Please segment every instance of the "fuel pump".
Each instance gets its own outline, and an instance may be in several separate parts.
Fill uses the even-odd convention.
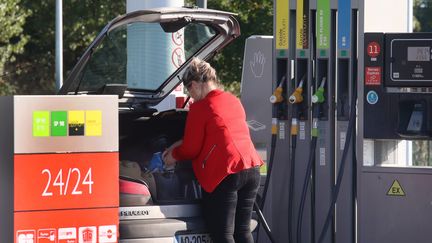
[[[356,112],[354,93],[356,87],[357,75],[357,23],[358,1],[338,1],[337,39],[336,60],[337,79],[336,80],[336,140],[335,144],[336,170],[337,175],[344,175],[339,184],[340,191],[337,200],[337,204],[335,208],[335,232],[336,230],[335,243],[355,243],[355,194],[356,172],[354,152],[354,136],[349,136],[350,115]],[[331,198],[335,201],[334,192]]]
[[[295,182],[296,156],[297,143],[298,129],[298,106],[303,100],[303,87],[305,76],[303,76],[298,85],[292,94],[289,98],[289,102],[292,106],[292,110],[291,115],[292,116],[291,123],[291,129],[290,134],[291,138],[290,161],[291,168],[290,169],[289,194],[290,195],[288,205],[288,230],[289,242],[294,242],[293,231],[293,224],[294,214],[293,210],[294,210],[293,206]]]
[[[432,138],[432,58],[432,33],[365,33],[361,55],[364,59],[360,69],[363,80],[359,85],[359,122],[358,127],[360,132],[358,140],[362,152],[357,155],[359,159],[358,212],[358,243],[397,242],[427,242],[431,240],[432,234],[429,230],[417,230],[430,226],[431,203],[430,183],[432,179],[431,164],[428,157],[431,152],[430,145]]]
[[[331,205],[331,199],[332,189],[334,185],[335,157],[335,77],[335,72],[336,30],[336,23],[337,1],[333,0],[318,0],[316,7],[315,42],[316,46],[315,51],[315,93],[312,97],[313,106],[319,106],[318,127],[317,147],[315,152],[314,195],[315,235],[318,237],[321,230],[326,221],[327,211]],[[334,243],[334,229],[333,224],[334,220],[333,213],[330,222],[332,227],[326,229],[326,233],[322,242],[327,243]]]
[[[287,217],[280,217],[288,214],[288,207],[287,203],[291,196],[288,192],[288,174],[291,167],[288,157],[290,144],[289,136],[290,122],[289,124],[290,113],[289,106],[287,101],[293,85],[291,81],[293,73],[291,67],[291,62],[294,57],[294,38],[293,31],[296,29],[292,26],[295,22],[293,11],[295,8],[295,0],[275,0],[274,3],[274,52],[273,50],[274,62],[273,83],[272,85],[274,93],[270,100],[273,106],[272,137],[276,140],[274,154],[274,163],[272,167],[271,177],[268,189],[272,196],[271,203],[266,203],[271,211],[272,225],[273,225],[272,232],[278,242],[282,242],[289,237],[287,228],[282,226],[288,225],[289,220]],[[278,211],[272,210],[278,207]],[[260,239],[259,242],[267,242]]]
[[[294,77],[293,79],[295,86],[289,101],[292,105],[292,124],[291,153],[290,158],[292,167],[290,173],[292,175],[290,183],[291,192],[290,190],[289,213],[289,222],[290,242],[297,242],[302,239],[305,242],[313,242],[314,221],[313,223],[312,197],[309,193],[303,200],[301,197],[304,180],[311,180],[311,176],[307,176],[307,162],[310,154],[311,134],[311,101],[312,67],[312,50],[310,30],[311,30],[311,8],[309,0],[296,0],[295,42]],[[313,191],[309,183],[307,190]],[[298,221],[299,217],[301,217],[305,220]],[[298,228],[303,228],[304,230],[300,232]],[[298,210],[301,208],[305,210]]]

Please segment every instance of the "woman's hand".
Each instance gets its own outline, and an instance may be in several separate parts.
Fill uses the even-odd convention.
[[[176,161],[176,160],[172,155],[172,149],[168,148],[170,149],[167,149],[163,152],[162,157],[163,160],[165,164],[165,166],[170,166],[175,165]]]
[[[176,160],[172,155],[172,153],[173,149],[181,145],[182,144],[182,140],[179,140],[173,144],[162,153],[162,158],[166,166],[168,166],[175,165],[176,161]]]

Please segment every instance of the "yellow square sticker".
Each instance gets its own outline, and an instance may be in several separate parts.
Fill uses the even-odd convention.
[[[85,115],[86,123],[85,121],[86,127],[85,125],[86,130],[85,135],[88,136],[102,136],[102,112],[98,110],[95,110],[91,111],[86,111],[86,117]]]
[[[69,132],[69,136],[84,136],[84,111],[77,110],[73,110],[68,112],[68,122]]]
[[[73,110],[68,112],[68,123],[71,124],[84,124],[84,111],[77,110]]]

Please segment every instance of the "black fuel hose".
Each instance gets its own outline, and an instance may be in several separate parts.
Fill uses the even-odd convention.
[[[289,243],[293,243],[292,222],[294,213],[293,212],[293,204],[294,186],[295,182],[294,178],[295,174],[295,169],[296,151],[297,135],[298,125],[296,124],[292,124],[295,122],[292,122],[291,127],[296,126],[297,126],[295,131],[291,130],[291,141],[290,162],[291,167],[290,169],[290,173],[288,201],[288,235]],[[293,106],[293,121],[298,122],[296,121],[297,117],[297,106]]]
[[[268,163],[266,178],[263,190],[261,201],[259,205],[255,202],[254,207],[260,221],[268,237],[272,243],[275,243],[270,227],[268,225],[262,212],[264,209],[265,202],[272,172],[273,165],[276,147],[277,139],[277,108],[278,104],[274,103],[272,107],[272,132],[270,150],[270,155]],[[284,75],[279,83],[277,87],[281,87],[286,79]],[[258,227],[257,235],[259,235],[259,229]]]
[[[263,210],[264,209],[265,201],[272,172],[273,165],[276,147],[277,137],[277,128],[274,126],[277,126],[277,109],[278,104],[277,103],[273,103],[272,110],[272,134],[271,138],[270,155],[268,163],[266,178],[264,186],[260,205],[259,205],[261,210]],[[283,75],[277,87],[282,89],[282,86],[286,79],[287,78]]]
[[[322,243],[328,228],[330,226],[330,222],[338,196],[343,176],[344,172],[344,168],[346,163],[346,159],[348,154],[350,143],[352,139],[355,121],[356,116],[356,112],[357,90],[354,86],[353,89],[353,94],[351,102],[349,124],[348,122],[347,134],[345,143],[342,155],[340,166],[337,177],[335,186],[333,187],[332,194],[332,199],[323,228],[318,239],[317,243]]]
[[[302,242],[301,235],[302,230],[303,214],[305,204],[306,196],[308,190],[309,182],[311,181],[312,165],[315,158],[315,153],[317,142],[317,134],[313,134],[312,139],[310,145],[310,152],[303,185],[301,197],[300,201],[300,205],[299,212],[297,220],[297,243],[301,243]],[[320,105],[316,104],[314,107],[313,112],[313,118],[317,120],[319,113],[319,109]],[[316,129],[318,128],[314,128],[312,129]]]
[[[277,135],[276,134],[272,134],[271,138],[270,157],[269,159],[267,171],[266,178],[263,190],[261,201],[259,207],[262,211],[264,209],[265,201],[268,189],[268,186],[270,182],[270,179],[272,171],[273,164],[275,153],[276,143],[277,139]]]
[[[274,239],[273,234],[272,236],[271,230],[263,214],[256,201],[254,203],[254,208],[257,214],[258,218],[258,219],[266,232],[267,235],[271,242],[273,243],[277,242]]]

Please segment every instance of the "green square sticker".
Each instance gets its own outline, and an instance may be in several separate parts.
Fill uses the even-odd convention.
[[[279,57],[284,57],[285,55],[285,50],[279,50]]]
[[[320,50],[320,56],[322,57],[326,56],[326,50]]]
[[[300,57],[305,57],[305,51],[304,50],[300,50],[300,54],[299,52]]]
[[[342,57],[346,57],[347,55],[347,51],[345,50],[341,50],[341,55]]]
[[[33,114],[33,136],[38,137],[48,137],[50,132],[50,122],[49,118],[50,114],[49,111],[34,111]]]
[[[67,136],[67,111],[52,111],[51,114],[51,136]]]

